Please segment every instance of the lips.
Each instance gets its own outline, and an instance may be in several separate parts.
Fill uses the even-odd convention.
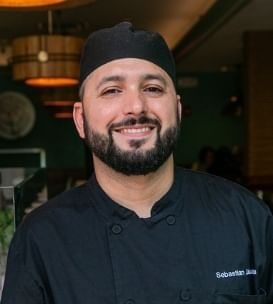
[[[152,127],[137,127],[139,128],[133,127],[130,128],[126,127],[128,128],[123,128],[116,130],[114,130],[122,134],[139,134],[148,132],[152,130],[154,128]]]
[[[124,119],[124,120],[117,123],[114,123],[110,126],[109,131],[114,133],[117,134],[134,138],[138,138],[150,136],[153,132],[156,129],[160,130],[161,127],[159,122],[157,119],[153,119],[148,117],[144,115],[137,118],[131,117]]]

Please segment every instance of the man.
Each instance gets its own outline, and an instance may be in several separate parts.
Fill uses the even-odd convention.
[[[172,152],[177,139],[181,115],[180,99],[175,90],[175,70],[173,58],[162,37],[158,34],[134,29],[130,23],[122,23],[113,27],[95,32],[88,39],[82,56],[80,83],[81,102],[74,105],[74,119],[78,131],[92,151],[95,173],[86,185],[69,191],[60,195],[32,213],[16,232],[10,250],[2,304],[87,304],[128,304],[221,303],[273,303],[273,219],[266,206],[245,189],[219,178],[205,174],[174,168]]]

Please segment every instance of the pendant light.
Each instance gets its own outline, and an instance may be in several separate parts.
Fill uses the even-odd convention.
[[[37,7],[41,7],[45,6],[54,5],[66,2],[68,0],[0,0],[0,7],[7,8],[24,8]]]
[[[70,120],[73,116],[73,106],[76,101],[78,101],[78,89],[75,87],[61,87],[57,88],[51,87],[53,88],[47,88],[42,90],[41,93],[41,99],[42,103],[48,110],[52,115],[54,118],[63,119],[70,118]]]
[[[97,0],[0,0],[0,9],[16,10],[20,9],[25,10],[30,10],[28,9],[35,10],[39,10],[58,9],[64,9],[71,8],[84,5],[89,4]]]
[[[28,85],[42,87],[55,87],[77,85],[78,83],[80,55],[83,43],[83,39],[75,36],[53,35],[52,24],[52,12],[48,11],[48,17],[49,35],[36,35],[16,38],[13,41],[12,47],[13,53],[12,59],[13,79],[17,81],[23,81]]]

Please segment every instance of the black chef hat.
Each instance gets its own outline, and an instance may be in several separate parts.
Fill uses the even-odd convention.
[[[116,59],[127,58],[138,58],[147,60],[157,65],[166,71],[175,85],[175,65],[173,57],[165,41],[159,33],[151,32],[144,30],[140,30],[134,29],[131,23],[127,22],[122,22],[113,27],[99,30],[92,33],[87,40],[83,50],[80,67],[80,87],[88,75],[97,68],[102,65]]]

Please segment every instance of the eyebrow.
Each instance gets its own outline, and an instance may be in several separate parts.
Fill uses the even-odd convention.
[[[98,85],[96,87],[97,90],[104,84],[108,82],[113,82],[118,81],[120,82],[125,81],[126,77],[121,75],[110,75],[112,76],[107,76],[102,78]],[[165,78],[162,75],[158,74],[145,74],[145,75],[141,77],[143,81],[153,80],[157,80],[161,82],[165,86],[167,86],[167,82]]]
[[[102,78],[98,85],[97,84],[96,89],[99,89],[99,87],[108,82],[120,81],[124,81],[125,79],[125,77],[120,75],[113,75],[111,76],[107,76]]]

